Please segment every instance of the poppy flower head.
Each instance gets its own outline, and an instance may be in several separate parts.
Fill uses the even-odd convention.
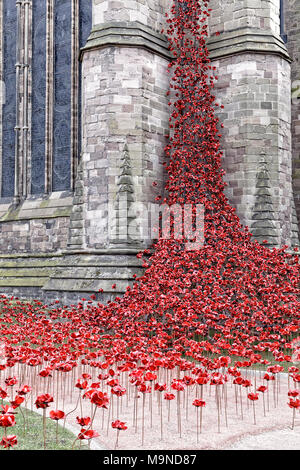
[[[164,398],[166,400],[170,401],[175,399],[175,395],[172,393],[165,393]]]
[[[86,380],[82,381],[79,379],[78,378],[76,385],[75,385],[78,389],[83,390],[87,388],[88,386],[88,382]]]
[[[8,436],[4,436],[1,441],[0,444],[3,448],[10,448],[16,446],[18,442],[17,440],[17,436],[15,435],[6,435]]]
[[[15,424],[15,419],[14,415],[10,414],[3,414],[1,415],[0,416],[0,426],[5,428],[14,426]]]
[[[18,408],[25,400],[25,398],[19,395],[17,395],[14,400],[10,401],[11,406],[14,408]]]
[[[0,387],[0,397],[1,399],[5,399],[8,395],[7,391],[3,389]]]
[[[255,393],[249,393],[248,395],[248,399],[252,401],[255,401],[259,399],[259,395]]]
[[[38,396],[36,399],[35,404],[37,408],[45,409],[45,408],[49,407],[50,403],[51,403],[54,401],[52,396],[49,394],[45,394]]]
[[[119,430],[125,430],[127,429],[126,422],[122,422],[119,420],[114,420],[116,421],[112,422],[112,428]]]
[[[98,432],[91,429],[87,430],[86,431],[83,427],[78,435],[78,439],[83,440],[89,440],[99,436],[99,434]]]
[[[23,385],[17,392],[18,394],[22,396],[22,395],[26,395],[33,389],[28,385]]]
[[[167,384],[162,384],[156,383],[154,387],[155,390],[161,392],[165,391],[167,388]]]
[[[16,377],[9,377],[5,379],[5,384],[8,386],[14,386],[18,382]]]
[[[65,413],[63,411],[59,410],[51,410],[49,414],[49,416],[52,420],[56,420],[57,421],[61,419],[65,418]]]
[[[299,396],[300,395],[300,391],[296,390],[289,390],[288,392],[288,396],[292,397],[294,398]]]
[[[107,407],[109,403],[109,399],[106,393],[104,393],[100,391],[93,391],[90,398],[92,404],[96,405],[98,407],[103,408],[107,408]]]
[[[77,422],[80,426],[84,427],[88,426],[91,422],[91,418],[89,417],[85,417],[79,418],[81,417],[76,417]]]
[[[207,404],[206,403],[204,400],[196,399],[193,401],[193,405],[196,407],[203,407]]]

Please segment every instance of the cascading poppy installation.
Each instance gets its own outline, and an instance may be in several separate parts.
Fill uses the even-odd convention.
[[[207,32],[206,20],[210,13],[209,2],[198,0],[175,1],[167,20],[167,34],[173,59],[169,65],[170,81],[170,133],[165,151],[168,158],[166,191],[167,197],[157,199],[168,205],[202,204],[205,209],[205,244],[198,250],[185,250],[185,239],[160,238],[151,249],[137,255],[143,259],[144,273],[124,295],[107,305],[97,304],[91,299],[76,306],[46,306],[40,301],[27,302],[1,296],[1,326],[2,356],[0,381],[2,405],[0,412],[0,426],[5,430],[0,446],[5,448],[17,446],[17,435],[6,435],[7,428],[14,426],[15,416],[23,406],[42,409],[44,427],[43,446],[47,448],[47,409],[53,404],[51,419],[72,422],[80,427],[76,441],[97,439],[112,448],[124,448],[125,434],[130,445],[145,449],[155,445],[168,449],[171,444],[167,436],[174,433],[196,448],[207,448],[206,435],[230,433],[230,426],[239,421],[250,428],[264,422],[275,411],[286,410],[285,418],[294,428],[300,407],[299,272],[299,255],[287,252],[287,247],[270,249],[254,240],[247,227],[243,227],[225,195],[220,143],[222,125],[215,114],[219,106],[213,93],[218,73],[210,61],[206,44]],[[215,415],[214,430],[208,427]],[[211,420],[205,419],[208,408]]]

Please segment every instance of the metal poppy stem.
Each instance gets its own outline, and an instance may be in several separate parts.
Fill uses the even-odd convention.
[[[216,399],[217,403],[218,419],[218,433],[220,433],[220,405],[219,394],[218,385],[216,385]]]
[[[254,425],[256,425],[256,419],[255,406],[255,402],[253,399],[253,413],[254,421]]]
[[[109,406],[108,416],[107,425],[107,435],[108,437],[109,429],[109,424],[111,412],[111,402],[112,402],[110,399]]]
[[[138,398],[139,398],[137,394],[136,397],[136,407],[135,422],[135,431],[137,434],[138,422]],[[144,394],[143,395],[144,397]]]
[[[202,427],[203,413],[203,409],[201,405],[200,416],[200,433],[202,433]],[[200,399],[203,400],[203,385],[201,385],[200,388],[201,392],[200,395]]]
[[[227,394],[226,383],[223,384],[224,400],[224,407],[225,419],[226,427],[228,427],[228,423],[227,410]]]
[[[46,448],[46,408],[44,408],[43,411],[43,431],[44,447],[44,451]]]
[[[116,447],[117,449],[118,445],[120,430],[118,428],[117,433],[116,446],[115,449]]]
[[[163,417],[162,404],[161,395],[159,395],[160,399],[159,406],[160,404],[160,418],[161,424],[160,422],[161,426],[161,439],[163,439]]]
[[[181,419],[180,402],[180,391],[177,391],[177,409],[178,425],[178,431],[181,439],[182,436],[181,427]]]
[[[81,390],[78,392],[80,393],[79,396],[80,408],[81,412],[81,416],[83,416],[82,400],[81,394]]]
[[[20,412],[22,416],[23,420],[23,424],[24,436],[26,435],[26,422],[24,414],[22,410],[21,406],[19,407],[20,411]]]
[[[143,399],[142,416],[142,447],[144,444],[144,426],[145,410],[145,393],[143,393]]]
[[[237,390],[237,386],[238,385],[234,384],[235,396],[235,402],[236,414],[238,414],[238,401]]]
[[[153,412],[152,395],[153,395],[152,392],[152,380],[151,382],[151,390],[149,399],[150,401],[150,423],[152,429],[153,426]]]
[[[91,420],[90,426],[87,428],[90,429],[92,428],[96,413],[98,407],[95,405],[95,409]]]
[[[78,436],[74,441],[72,445],[72,450],[74,450],[74,447],[78,439]]]
[[[65,414],[64,422],[64,426],[65,428],[66,420],[67,416],[74,412],[74,410],[75,412],[78,406],[81,394],[81,392],[79,389],[79,394],[75,408],[69,412],[70,413]],[[81,408],[81,413],[82,411],[82,406]]]
[[[243,421],[243,407],[242,400],[242,396],[241,385],[240,387],[240,399],[241,413],[241,417]]]
[[[197,445],[199,442],[199,407],[196,407],[197,419]]]

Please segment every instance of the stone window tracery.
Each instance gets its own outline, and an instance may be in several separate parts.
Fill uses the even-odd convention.
[[[0,9],[1,21],[0,49],[1,55],[0,78],[5,83],[6,101],[2,107],[0,141],[1,197],[12,198],[18,203],[29,195],[48,193],[54,191],[68,191],[73,189],[80,149],[80,74],[79,51],[84,45],[91,30],[92,17],[92,0],[2,0]]]

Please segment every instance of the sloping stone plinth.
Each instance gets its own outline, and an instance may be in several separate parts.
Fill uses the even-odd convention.
[[[97,299],[106,302],[125,292],[128,286],[134,282],[134,274],[138,277],[143,273],[141,262],[136,256],[136,252],[127,251],[122,254],[119,250],[118,254],[112,252],[86,253],[65,253],[52,255],[0,255],[0,286],[1,292],[29,299],[36,298],[47,300],[54,300],[59,299],[66,303],[78,301],[95,293]]]

